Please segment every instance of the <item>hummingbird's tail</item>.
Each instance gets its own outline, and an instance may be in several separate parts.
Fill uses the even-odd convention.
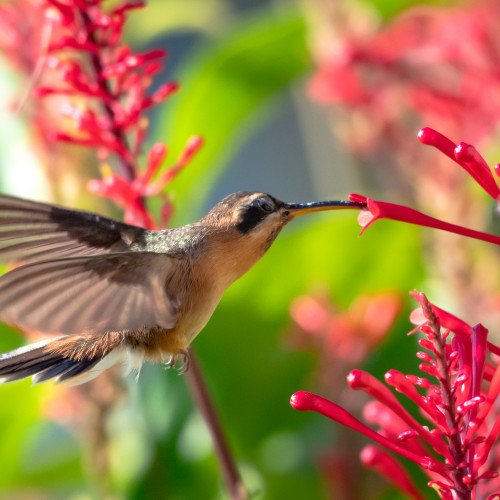
[[[57,337],[21,347],[0,355],[0,383],[10,382],[33,376],[33,385],[54,378],[57,382],[68,381],[73,384],[79,384],[92,379],[121,359],[117,350],[112,350],[117,346],[108,345],[106,350],[98,349],[93,346],[89,346],[89,339],[85,336],[69,336]]]

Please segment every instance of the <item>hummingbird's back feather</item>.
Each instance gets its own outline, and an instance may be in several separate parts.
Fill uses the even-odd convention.
[[[129,252],[97,256],[65,258],[31,263],[14,269],[0,277],[0,319],[10,324],[26,329],[55,334],[73,334],[130,331],[146,327],[172,328],[176,322],[179,304],[173,291],[167,289],[167,282],[178,264],[178,260],[167,255],[148,252]]]
[[[120,222],[109,218],[83,211],[71,210],[61,207],[22,199],[1,194],[0,199],[0,259],[4,261],[22,261],[45,260],[53,257],[95,255],[128,250],[131,243],[140,238],[147,230]]]

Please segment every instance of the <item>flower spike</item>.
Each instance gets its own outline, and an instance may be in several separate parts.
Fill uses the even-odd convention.
[[[430,478],[429,486],[435,488],[442,500],[470,500],[472,493],[478,484],[484,484],[487,491],[491,492],[487,485],[498,477],[494,461],[489,464],[494,448],[499,453],[500,417],[491,414],[493,403],[500,392],[500,372],[498,368],[488,377],[487,351],[493,352],[487,339],[488,330],[481,325],[471,328],[461,320],[431,304],[423,293],[411,292],[420,305],[419,314],[412,316],[424,338],[419,343],[424,350],[418,356],[426,362],[419,367],[431,377],[406,376],[395,370],[389,370],[385,377],[386,383],[416,403],[428,421],[427,425],[422,425],[408,413],[388,387],[366,372],[354,369],[347,378],[351,388],[363,391],[376,399],[366,405],[364,415],[366,420],[382,429],[378,432],[365,425],[347,411],[334,403],[313,394],[301,391],[292,395],[291,406],[302,411],[315,411],[368,437],[380,445],[417,463]],[[421,498],[410,482],[404,470],[390,455],[370,445],[362,454],[363,463],[377,470],[411,498]],[[421,388],[425,388],[426,395],[420,394]],[[489,380],[490,390],[484,391]]]

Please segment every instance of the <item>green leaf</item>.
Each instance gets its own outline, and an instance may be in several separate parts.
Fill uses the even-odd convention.
[[[246,18],[245,22],[212,39],[207,39],[179,73],[178,78],[182,85],[180,93],[169,104],[168,113],[163,119],[159,136],[166,138],[173,150],[173,157],[181,152],[189,136],[196,134],[202,135],[207,142],[195,159],[172,184],[178,206],[189,206],[196,212],[200,207],[205,197],[230,159],[232,154],[244,140],[252,125],[262,119],[269,106],[262,105],[299,75],[305,72],[309,65],[305,41],[305,26],[302,18],[294,9],[275,13],[266,11],[251,19]],[[186,219],[177,222],[185,223]]]

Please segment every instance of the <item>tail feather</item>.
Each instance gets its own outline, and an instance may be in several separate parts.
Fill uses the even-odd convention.
[[[50,344],[63,338],[58,337],[19,348],[0,355],[0,383],[10,382],[23,379],[32,376],[34,384],[53,379],[57,381],[66,381],[70,379],[74,382],[81,383],[76,377],[83,376],[81,382],[92,379],[113,363],[102,363],[108,356],[104,355],[98,356],[80,356],[76,359],[71,358],[64,354],[50,349]],[[118,361],[113,355],[113,362]]]
[[[67,359],[46,370],[37,373],[33,378],[33,383],[39,383],[55,378],[60,382],[68,380],[84,373],[90,370],[99,363],[99,359],[85,359],[77,361]],[[92,378],[97,376],[100,372],[92,374]]]

